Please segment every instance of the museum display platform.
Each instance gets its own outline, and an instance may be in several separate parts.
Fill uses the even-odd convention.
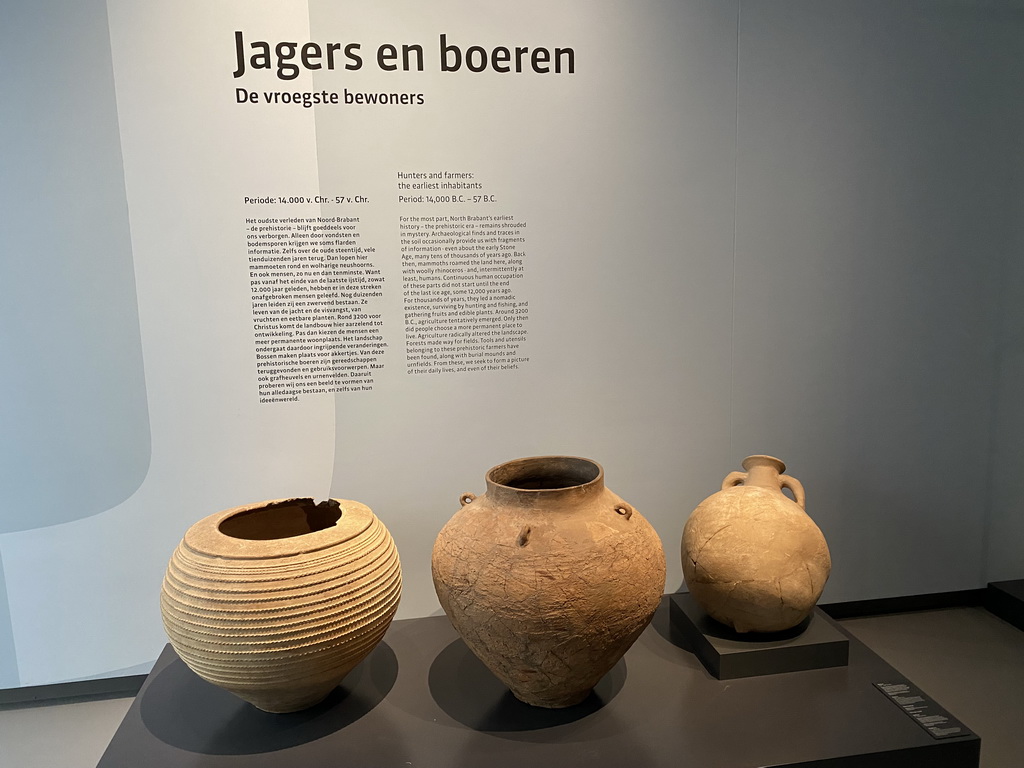
[[[1020,629],[1024,631],[1024,580],[1014,580],[988,583],[984,598],[984,606],[990,612]]]
[[[818,608],[814,608],[810,616],[792,629],[771,633],[738,633],[709,616],[687,592],[669,596],[671,623],[683,636],[683,644],[694,652],[713,676],[721,680],[841,666],[845,666],[849,659],[849,638]]]
[[[854,637],[849,638],[849,665],[719,681],[706,671],[671,618],[670,597],[665,597],[651,625],[584,703],[565,710],[541,710],[519,703],[468,650],[444,616],[395,621],[384,640],[325,702],[301,713],[268,715],[199,679],[167,646],[98,764],[100,768],[226,768],[243,764],[249,768],[336,768],[501,766],[663,766],[705,768],[893,768],[918,765],[933,768],[977,768],[981,741]]]

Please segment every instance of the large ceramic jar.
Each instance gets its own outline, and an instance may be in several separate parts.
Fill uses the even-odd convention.
[[[722,490],[705,499],[691,515],[684,528],[682,543],[683,574],[690,594],[709,615],[739,632],[773,632],[792,628],[805,619],[816,604],[831,571],[830,555],[824,536],[804,510],[805,492],[798,480],[785,474],[785,463],[771,456],[753,455],[741,462],[745,472],[731,472],[722,483]],[[781,491],[788,487],[794,495],[795,503]]]
[[[648,624],[665,588],[665,558],[659,537],[639,512],[605,487],[603,471],[599,464],[584,458],[553,456],[518,459],[492,468],[486,475],[486,493],[479,498],[467,493],[460,498],[463,506],[442,529],[435,542],[432,560],[433,579],[440,603],[469,648],[520,700],[539,707],[558,708],[580,703],[622,656]]]
[[[242,506],[209,516],[189,528],[170,560],[161,594],[161,613],[170,642],[182,660],[202,678],[269,712],[291,712],[310,707],[326,697],[382,638],[397,608],[401,590],[401,571],[396,547],[388,531],[367,506],[353,501],[331,499],[315,505],[312,499],[292,498]]]

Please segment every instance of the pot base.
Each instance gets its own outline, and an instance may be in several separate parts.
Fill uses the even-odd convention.
[[[582,692],[578,692],[554,698],[539,698],[536,696],[526,695],[522,696],[514,690],[510,690],[516,699],[528,705],[548,709],[562,709],[574,706],[580,704],[591,694],[592,689],[588,689]]]
[[[290,688],[263,690],[256,692],[233,689],[227,689],[232,693],[262,711],[275,714],[284,714],[296,712],[312,707],[321,702],[336,688],[337,684],[333,684],[328,687],[320,686],[300,689]]]

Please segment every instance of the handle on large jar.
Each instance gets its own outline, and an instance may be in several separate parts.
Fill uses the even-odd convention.
[[[461,495],[459,499],[461,506],[465,506],[469,504],[475,500],[476,496],[472,493],[466,492]]]
[[[723,490],[742,484],[748,477],[748,472],[733,471],[724,479],[721,488]]]
[[[795,478],[785,474],[779,476],[780,488],[788,488],[792,491],[795,501],[801,508],[805,509],[805,492],[801,483]]]

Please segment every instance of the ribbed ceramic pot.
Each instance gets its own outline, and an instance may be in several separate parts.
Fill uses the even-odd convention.
[[[724,479],[721,490],[704,500],[692,513],[684,528],[681,550],[684,576],[690,594],[709,615],[739,632],[773,632],[793,628],[807,617],[820,597],[831,570],[830,554],[822,532],[804,510],[805,492],[799,480],[784,474],[786,467],[780,459],[764,455],[753,455],[741,462],[745,472],[732,472]],[[795,503],[781,491],[787,487],[794,493]]]
[[[315,505],[312,499],[290,498],[237,507],[207,517],[189,528],[170,560],[161,592],[161,613],[170,642],[183,661],[201,677],[268,712],[292,712],[312,706],[325,698],[383,637],[396,611],[401,591],[401,572],[397,549],[387,529],[365,505],[352,501],[331,499]]]
[[[665,560],[660,538],[640,513],[605,487],[602,467],[585,458],[551,456],[519,459],[492,468],[486,475],[486,493],[479,498],[464,493],[461,508],[441,530],[434,545],[432,563],[434,584],[442,607],[469,648],[522,701],[539,707],[558,708],[578,704],[617,662],[649,623],[665,588]]]

